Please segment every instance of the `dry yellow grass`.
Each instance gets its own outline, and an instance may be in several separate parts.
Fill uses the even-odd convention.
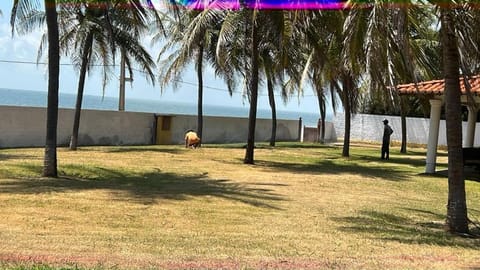
[[[40,178],[43,149],[16,149],[0,150],[1,169],[0,174],[0,267],[14,269],[24,265],[45,264],[54,267],[74,265],[83,268],[155,269],[160,268],[216,268],[399,269],[472,269],[480,267],[479,240],[450,236],[443,231],[447,186],[445,178],[422,175],[425,149],[414,149],[405,156],[392,149],[391,162],[380,162],[378,145],[354,145],[349,159],[341,158],[341,148],[299,144],[284,144],[276,148],[260,147],[255,150],[256,165],[243,165],[244,148],[208,145],[195,151],[178,146],[114,147],[87,147],[76,152],[60,149],[58,154],[60,179]],[[480,215],[480,186],[478,182],[466,181],[470,217],[477,220]],[[440,168],[447,166],[444,152],[440,159]]]

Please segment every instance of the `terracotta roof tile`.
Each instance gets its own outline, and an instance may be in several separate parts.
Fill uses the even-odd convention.
[[[400,94],[434,94],[438,95],[443,94],[444,90],[444,80],[443,79],[439,80],[434,80],[421,82],[417,83],[418,91],[414,83],[397,85],[397,89]],[[471,93],[475,95],[480,95],[480,75],[475,75],[470,78],[469,82],[471,86]],[[460,85],[462,93],[466,93],[466,91],[463,78],[460,81]]]

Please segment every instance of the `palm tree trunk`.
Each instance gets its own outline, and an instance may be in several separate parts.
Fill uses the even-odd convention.
[[[244,160],[244,164],[254,164],[255,133],[256,121],[257,108],[258,96],[258,67],[259,65],[258,60],[259,56],[258,49],[258,31],[254,16],[252,13],[252,30],[251,37],[252,35],[251,52],[251,69],[250,94],[250,104],[249,117],[248,132],[246,152]]]
[[[59,34],[57,18],[56,4],[56,0],[45,0],[46,19],[48,35],[48,95],[46,133],[46,140],[43,173],[43,177],[57,177],[57,134],[58,112],[59,71],[59,64],[60,60],[59,47]]]
[[[126,52],[124,48],[121,48],[121,54],[120,71],[119,100],[119,105],[118,110],[121,111],[125,111],[125,88],[126,76],[125,72],[126,58]]]
[[[448,197],[446,225],[448,230],[453,233],[468,233],[468,223],[464,175],[463,166],[462,137],[461,94],[459,80],[459,59],[458,46],[455,31],[455,26],[450,7],[441,7],[441,39],[443,51],[443,65],[445,80],[445,97],[447,138],[448,152]]]
[[[407,151],[407,134],[406,115],[406,106],[405,98],[404,96],[400,96],[400,103],[401,123],[401,135],[402,137],[400,153],[406,153]]]
[[[344,109],[345,111],[345,128],[344,141],[342,155],[344,157],[349,157],[350,136],[351,130],[351,113],[352,115],[351,106],[351,99],[353,83],[350,79],[350,76],[344,73],[342,82],[343,86],[342,96]]]
[[[82,62],[80,71],[80,75],[78,85],[77,96],[75,110],[74,121],[71,139],[70,142],[70,150],[76,150],[78,145],[78,140],[80,120],[82,103],[86,76],[87,69],[89,62],[89,57],[93,42],[93,33],[89,33],[83,49],[82,58]]]
[[[342,155],[344,157],[349,157],[349,152],[351,123],[351,117],[350,104],[347,102],[344,106],[345,113],[344,118],[345,124],[344,141]]]
[[[203,44],[200,44],[198,51],[196,67],[197,69],[198,88],[197,115],[197,133],[201,140],[202,138],[203,140],[203,73],[202,69],[203,61],[203,53],[204,49]],[[201,146],[201,142],[197,146]]]
[[[271,109],[272,115],[272,126],[270,142],[270,146],[275,146],[276,140],[277,121],[276,108],[274,92],[273,83],[269,75],[267,75],[267,87],[268,91],[269,103]],[[265,72],[268,74],[267,71]]]
[[[325,125],[326,115],[326,109],[324,96],[317,90],[317,98],[319,103],[320,119],[320,125],[318,125],[319,131],[319,142],[322,144],[326,143],[325,142],[325,129],[326,123]]]

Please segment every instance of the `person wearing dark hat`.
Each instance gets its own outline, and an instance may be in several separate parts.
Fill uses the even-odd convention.
[[[389,159],[389,151],[390,137],[393,132],[392,128],[388,125],[388,120],[386,119],[383,120],[384,126],[384,130],[382,143],[381,154],[381,159]]]

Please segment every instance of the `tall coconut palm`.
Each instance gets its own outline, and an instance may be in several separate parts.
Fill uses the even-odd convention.
[[[260,45],[260,64],[263,70],[263,77],[266,82],[270,108],[272,113],[272,124],[270,142],[270,146],[275,146],[276,140],[276,131],[277,123],[275,93],[275,88],[280,88],[280,95],[283,102],[287,102],[290,97],[296,93],[300,94],[299,82],[302,78],[298,72],[301,65],[303,54],[301,37],[298,36],[295,19],[296,11],[273,10],[264,15],[266,20],[264,24],[269,26],[270,31],[262,30],[262,41]]]
[[[46,131],[46,139],[44,161],[43,171],[42,175],[45,177],[57,177],[57,133],[58,111],[58,99],[59,81],[60,61],[59,32],[57,18],[57,4],[55,0],[44,0],[48,39],[48,93],[47,108]],[[12,10],[11,20],[12,32],[15,25],[15,21],[20,18],[24,18],[26,14],[39,8],[39,1],[14,0]]]
[[[277,120],[276,105],[274,87],[274,79],[272,63],[271,61],[267,61],[267,59],[270,60],[268,53],[264,52],[262,55],[264,72],[267,82],[267,88],[269,103],[271,110],[272,118],[271,133],[270,142],[270,146],[275,146],[276,140]]]
[[[108,16],[109,20],[112,24],[109,30],[113,36],[118,36],[119,32],[113,29],[121,30],[125,33],[124,37],[135,37],[137,42],[132,42],[138,44],[138,40],[143,36],[150,24],[161,32],[164,31],[162,23],[151,0],[118,0],[114,1],[104,1],[105,5],[112,16]],[[141,57],[143,60],[137,58],[146,51],[142,47],[140,52],[130,50],[124,45],[128,45],[129,41],[125,39],[122,40],[127,44],[122,45],[117,42],[116,47],[118,47],[120,54],[120,76],[119,99],[119,111],[125,111],[125,82],[127,81],[126,70],[130,73],[128,79],[131,83],[133,79],[132,59],[142,67],[143,71],[147,76],[147,80],[150,79],[154,83],[153,73],[151,69],[154,67],[154,63],[148,54]],[[147,60],[148,57],[148,62],[142,61]]]
[[[260,76],[263,77],[263,81],[266,82],[268,99],[272,117],[270,142],[270,146],[275,146],[276,141],[277,119],[275,93],[275,89],[279,87],[282,100],[286,102],[296,88],[292,88],[295,84],[289,82],[295,80],[296,65],[292,63],[299,47],[299,41],[293,38],[293,24],[291,18],[291,13],[283,10],[273,10],[268,12],[268,20],[272,26],[270,30],[262,34],[262,41],[259,45]]]
[[[368,79],[368,90],[366,95],[368,99],[383,107],[380,111],[400,111],[402,122],[402,144],[401,151],[406,153],[406,112],[408,108],[404,97],[399,97],[395,89],[396,84],[408,82],[413,82],[424,79],[432,79],[433,74],[438,73],[438,65],[433,61],[439,57],[431,57],[426,52],[434,37],[429,30],[432,24],[432,10],[412,5],[407,5],[408,0],[395,6],[388,6],[386,1],[382,0],[368,1],[368,5],[361,8],[355,8],[350,11],[345,24],[346,48],[346,53],[351,62],[358,62],[357,66],[363,66]],[[365,5],[364,0],[361,5]]]
[[[445,79],[445,95],[447,130],[447,140],[449,156],[449,169],[448,176],[449,180],[447,214],[447,227],[450,232],[459,233],[464,233],[468,232],[468,222],[463,167],[462,148],[460,87],[459,82],[459,69],[466,71],[466,67],[478,67],[479,52],[478,47],[479,41],[475,34],[473,25],[478,24],[479,20],[478,12],[471,8],[466,1],[428,1],[438,6],[440,13],[440,20],[441,30],[440,41],[442,49],[443,70]],[[413,61],[411,55],[404,54],[405,61]],[[410,3],[413,1],[405,1],[405,3]]]
[[[445,5],[440,5],[441,37],[444,75],[445,79],[445,97],[447,138],[448,152],[448,193],[447,216],[446,223],[449,231],[455,233],[468,233],[469,229],[468,226],[467,209],[465,187],[465,178],[463,169],[462,144],[461,94],[459,76],[460,63],[459,48],[457,37],[458,26],[455,22],[455,13],[451,6]]]
[[[154,76],[153,69],[155,65],[149,54],[141,44],[139,39],[148,27],[148,19],[154,16],[149,14],[149,10],[144,8],[139,1],[124,1],[114,4],[106,3],[102,5],[87,3],[76,6],[73,18],[64,18],[65,23],[62,35],[62,48],[69,49],[73,47],[73,51],[68,51],[71,55],[74,62],[80,67],[78,87],[74,121],[70,145],[70,150],[76,150],[78,143],[79,126],[84,87],[87,71],[92,64],[98,61],[102,62],[103,86],[104,90],[108,80],[108,76],[115,59],[115,51],[120,47],[122,63],[128,63],[131,78],[133,77],[132,66],[133,62],[137,62],[141,67],[147,78],[154,84]],[[125,5],[118,5],[120,3]]]
[[[58,111],[59,74],[60,70],[60,65],[59,32],[57,19],[56,2],[55,0],[44,0],[48,35],[48,42],[49,40],[48,50],[48,105],[47,105],[46,142],[43,175],[45,177],[57,177],[57,133]]]
[[[203,139],[203,69],[206,63],[216,66],[215,55],[216,46],[218,38],[218,34],[225,12],[217,9],[206,9],[202,11],[194,10],[185,10],[176,14],[175,20],[171,20],[168,25],[166,34],[167,42],[159,54],[158,61],[163,68],[160,75],[160,82],[162,90],[168,85],[172,84],[176,89],[183,70],[193,61],[195,66],[198,84],[197,95],[197,134]],[[226,75],[216,72],[220,77],[224,77],[231,90],[231,86],[230,75]],[[163,39],[163,35],[159,34],[154,37],[154,42]],[[166,59],[160,59],[167,54]]]
[[[231,71],[240,75],[243,79],[245,94],[249,102],[249,115],[246,151],[244,159],[244,164],[254,164],[255,133],[258,97],[259,72],[260,66],[260,55],[259,46],[260,42],[259,31],[260,25],[259,21],[261,12],[255,9],[247,9],[244,1],[241,1],[241,11],[229,11],[226,15],[220,31],[216,54],[219,67],[222,68],[224,73]]]
[[[312,80],[315,88],[319,90],[328,85],[338,94],[344,108],[345,126],[344,140],[342,156],[349,157],[351,117],[357,111],[359,94],[358,83],[361,73],[360,65],[357,62],[342,58],[342,52],[348,44],[342,42],[345,38],[341,26],[344,21],[344,11],[336,11],[335,13],[331,12],[322,12],[318,14],[313,13],[313,17],[306,19],[313,22],[310,27],[308,25],[306,35],[312,51],[309,61],[313,72]],[[320,36],[312,30],[316,29],[321,26]],[[319,100],[320,104],[325,100]],[[330,17],[330,21],[325,19]],[[323,79],[319,76],[326,77]]]
[[[268,50],[270,42],[277,40],[279,48],[277,48],[279,53],[276,61],[281,62],[276,68],[281,72],[285,70],[287,66],[284,62],[288,54],[285,49],[291,38],[291,27],[288,26],[288,21],[285,16],[285,12],[280,12],[262,11],[254,9],[249,11],[245,27],[246,30],[245,41],[250,43],[248,55],[249,62],[246,69],[245,74],[247,74],[247,91],[250,103],[249,116],[248,133],[246,151],[244,161],[245,164],[254,164],[255,133],[258,96],[258,86],[260,81],[259,72],[262,62],[264,67],[267,84],[269,91],[269,100],[272,110],[272,116],[273,120],[271,142],[275,139],[276,125],[276,121],[275,103],[273,97],[273,91],[274,75],[279,73],[274,72],[274,66],[268,62],[273,61],[270,59]],[[283,94],[284,98],[287,95]]]
[[[290,51],[285,49],[291,38],[289,22],[286,17],[286,13],[279,11],[265,11],[245,8],[240,11],[227,12],[219,36],[219,41],[217,47],[217,61],[224,73],[232,72],[244,78],[244,88],[250,105],[249,110],[249,116],[246,151],[244,160],[245,164],[254,164],[255,131],[258,97],[258,87],[261,80],[261,71],[263,70],[270,94],[269,101],[273,110],[272,118],[276,118],[275,101],[273,97],[273,88],[275,84],[283,84],[282,71],[288,75],[289,70],[284,68],[289,64],[288,60]],[[275,121],[272,121],[272,131],[271,142],[276,136]],[[286,88],[282,88],[282,96],[287,97]]]
[[[328,96],[330,96],[332,106],[335,112],[337,106],[336,97],[336,88],[333,82],[337,80],[339,63],[339,57],[340,40],[338,39],[341,35],[341,28],[344,18],[343,14],[338,11],[311,11],[302,13],[301,23],[297,24],[296,34],[300,36],[297,39],[303,40],[303,46],[299,47],[306,49],[304,54],[309,58],[303,59],[302,72],[300,91],[304,88],[303,85],[308,78],[317,97],[320,115],[320,121],[319,142],[324,143],[325,136],[326,109]]]
[[[110,53],[112,51],[108,47],[111,43],[109,38],[105,38],[105,20],[106,14],[101,5],[93,5],[90,3],[77,3],[77,5],[70,6],[72,10],[65,11],[61,17],[63,24],[61,39],[62,48],[66,51],[65,53],[70,54],[73,61],[76,65],[80,67],[74,118],[72,133],[70,143],[70,150],[77,150],[80,119],[84,88],[87,72],[98,57],[102,60],[103,68],[104,87],[106,86],[107,74],[112,65]]]
[[[250,78],[250,82],[248,85],[248,90],[250,102],[249,115],[247,142],[246,151],[244,159],[244,164],[254,164],[255,133],[257,113],[258,94],[259,74],[259,41],[260,43],[259,31],[258,10],[252,10],[249,12],[250,16],[251,30],[250,37],[251,41],[250,50],[251,55],[250,60],[250,66],[249,73],[247,73]]]
[[[154,83],[154,75],[152,70],[154,63],[148,53],[140,44],[139,37],[147,28],[147,18],[155,17],[149,10],[143,7],[141,1],[133,0],[106,1],[93,3],[82,0],[77,0],[65,5],[59,5],[59,20],[62,26],[60,30],[60,48],[64,54],[71,56],[72,61],[79,69],[79,76],[72,134],[70,142],[70,150],[76,150],[78,143],[78,138],[81,110],[84,88],[87,72],[95,63],[100,62],[103,70],[103,90],[106,86],[111,69],[114,65],[115,52],[119,46],[122,52],[128,52],[128,57],[132,56],[134,60],[140,64],[150,80]],[[32,9],[29,14],[20,19],[20,30],[25,32],[32,31],[36,28],[41,27],[44,20],[45,14]],[[43,45],[41,43],[38,58],[41,58]],[[123,62],[130,59],[122,57]],[[132,71],[129,63],[129,71]]]

